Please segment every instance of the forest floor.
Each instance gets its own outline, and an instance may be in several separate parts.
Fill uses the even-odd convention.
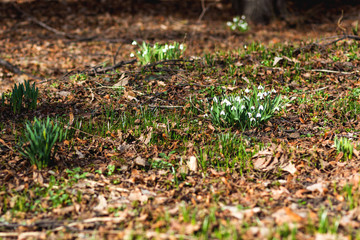
[[[199,1],[161,1],[155,4],[136,4],[132,1],[43,1],[0,1],[0,79],[0,91],[6,101],[0,105],[0,239],[360,239],[360,144],[359,140],[360,122],[360,54],[357,28],[360,6],[324,9],[320,6],[295,14],[286,21],[277,20],[267,26],[250,25],[250,29],[243,33],[231,31],[226,24],[232,17],[229,3],[218,3],[204,9]],[[247,128],[215,121],[212,114],[217,99],[244,94],[245,90],[256,91],[259,86],[276,93],[284,105],[268,120]],[[58,145],[51,165],[40,170],[19,152],[24,146],[25,125],[35,117],[43,119],[48,116],[68,133]],[[133,42],[155,44],[183,43],[185,50],[178,59],[142,65],[131,55],[140,49]],[[25,80],[33,81],[39,89],[36,109],[13,112],[9,105],[10,93],[14,85]],[[27,74],[16,74],[20,70]]]

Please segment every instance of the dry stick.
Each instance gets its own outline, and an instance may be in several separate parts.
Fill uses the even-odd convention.
[[[212,3],[208,4],[207,8],[206,6],[205,8],[205,4],[204,0],[201,0],[202,11],[197,21],[199,23],[202,19],[206,12],[211,6],[216,4],[217,3],[221,1],[217,0]]]
[[[98,36],[85,37],[81,37],[83,38],[77,36],[71,35],[65,32],[61,31],[58,30],[38,20],[34,17],[29,14],[18,7],[16,3],[13,3],[14,8],[24,15],[25,16],[31,21],[35,23],[45,29],[57,35],[65,37],[69,39],[75,39],[78,41],[83,41],[92,40]]]
[[[86,70],[82,72],[87,72],[95,74],[106,74],[106,72],[113,70],[114,70],[128,64],[132,64],[136,62],[136,59],[132,59],[134,60],[126,61],[122,61],[112,66],[101,69],[97,69],[100,67],[94,67],[90,70]]]
[[[116,59],[119,53],[122,46],[122,45],[121,43],[117,50],[113,58],[113,63],[115,66],[116,62]]]
[[[44,78],[32,75],[28,73],[24,72],[17,67],[13,65],[7,61],[0,58],[0,66],[2,66],[11,72],[18,75],[23,75],[23,74],[28,76],[37,80],[44,80]]]

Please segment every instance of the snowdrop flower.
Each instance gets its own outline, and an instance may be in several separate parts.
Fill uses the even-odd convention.
[[[255,110],[255,106],[253,106],[252,105],[251,110]]]
[[[245,91],[245,93],[249,93],[251,91],[247,88]]]
[[[231,27],[232,25],[232,24],[229,20],[227,23],[227,26]]]
[[[255,118],[251,118],[250,121],[250,122],[255,121],[257,120]]]
[[[181,49],[179,50],[183,50],[184,48],[183,44],[180,44],[179,48]]]
[[[276,90],[274,89],[273,88],[271,92],[273,93],[276,93]]]
[[[260,90],[264,89],[263,86],[259,85],[258,88],[258,90]]]
[[[248,25],[246,22],[245,23],[239,24],[239,27],[243,29],[247,29]]]
[[[217,100],[216,95],[213,99],[214,102],[218,103],[218,98]]]
[[[236,107],[234,106],[232,106],[231,111],[236,111]]]
[[[260,105],[259,107],[259,111],[263,111],[264,109],[263,105]]]
[[[236,28],[236,26],[234,25],[230,27],[232,28],[230,29],[235,30]]]
[[[233,20],[233,22],[238,22],[239,20],[239,18],[238,17],[234,17]]]
[[[225,102],[226,106],[230,106],[231,104],[231,102],[226,99],[225,99],[220,103],[223,104],[224,104]]]
[[[134,53],[131,53],[130,56],[131,58],[135,56]]]
[[[134,41],[133,40],[132,45],[136,46],[134,45],[137,45],[137,43],[138,42]]]
[[[211,107],[210,110],[213,111],[213,107]]]
[[[245,105],[242,105],[241,108],[241,110],[244,110],[245,109]]]
[[[265,97],[269,94],[265,91],[263,94]]]
[[[275,111],[279,111],[279,107],[275,107],[274,110]]]
[[[247,115],[248,113],[249,118],[252,117],[252,113],[248,112]]]
[[[258,99],[263,99],[264,98],[264,94],[262,93],[258,93],[258,95],[256,95],[260,98]]]
[[[166,53],[167,49],[162,49],[162,52],[165,53]]]
[[[147,54],[148,52],[146,49],[143,53],[143,56]]]
[[[240,102],[240,97],[238,95],[235,99],[235,101]]]
[[[176,47],[171,45],[170,44],[169,49],[174,49]]]
[[[225,115],[225,113],[223,109],[220,113],[220,115]]]
[[[259,113],[257,113],[256,117],[259,118],[261,118],[261,114]]]
[[[245,15],[242,15],[241,18],[243,20],[245,20]]]
[[[204,118],[208,117],[208,114],[204,114]]]

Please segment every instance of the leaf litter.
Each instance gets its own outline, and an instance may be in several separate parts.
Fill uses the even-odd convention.
[[[359,122],[357,105],[359,97],[359,53],[348,49],[357,48],[356,40],[347,39],[327,45],[301,43],[300,40],[332,36],[337,34],[333,24],[320,24],[312,31],[300,28],[295,31],[279,21],[265,27],[255,25],[249,33],[233,35],[223,27],[227,14],[214,7],[198,25],[196,13],[182,20],[181,11],[177,15],[163,17],[161,10],[145,16],[143,12],[149,5],[140,6],[135,16],[131,14],[132,4],[124,0],[121,15],[91,13],[91,8],[85,8],[86,14],[55,12],[46,8],[41,1],[38,5],[24,1],[20,8],[34,13],[33,17],[73,36],[104,36],[93,40],[77,41],[56,35],[24,19],[11,17],[18,11],[6,3],[1,3],[1,9],[9,9],[1,25],[1,45],[6,47],[0,56],[23,70],[44,77],[46,81],[36,80],[41,92],[37,111],[21,113],[17,116],[1,105],[0,157],[2,161],[0,168],[0,238],[61,238],[66,239],[90,237],[116,239],[139,237],[156,239],[235,238],[239,236],[246,239],[280,238],[294,235],[296,239],[327,239],[359,237],[359,183],[358,142]],[[274,88],[290,99],[285,109],[260,129],[239,130],[218,128],[205,118],[204,102],[217,95],[235,92],[257,82]],[[41,171],[31,166],[17,151],[23,121],[35,117],[51,116],[67,123],[70,136],[60,144],[54,158],[57,165]],[[168,42],[174,40],[188,44],[186,55],[189,60],[155,64],[143,67],[128,59],[133,50],[132,41]],[[226,156],[224,143],[217,143],[218,135],[229,131],[244,140],[244,165],[236,161],[232,167],[224,167],[224,161],[234,162],[235,155]],[[344,159],[344,154],[333,147],[335,136],[351,138],[354,143],[354,153],[351,159]],[[1,67],[1,91],[6,91],[23,78]],[[342,24],[349,30],[353,27],[352,10]],[[251,46],[255,36],[258,44],[251,53],[243,50]],[[72,9],[80,9],[83,3],[68,1]],[[228,75],[229,66],[240,68]],[[202,56],[204,52],[213,55],[212,60]],[[234,49],[241,49],[243,55],[233,53]],[[202,7],[195,4],[191,8],[198,10]],[[291,55],[286,53],[289,47],[293,50]],[[227,77],[236,83],[226,82]],[[278,46],[281,41],[285,47]]]

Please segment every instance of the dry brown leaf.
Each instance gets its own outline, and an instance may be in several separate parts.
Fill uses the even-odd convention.
[[[99,212],[103,212],[107,207],[107,202],[104,196],[102,195],[100,195],[97,197],[98,203],[93,209],[95,211]]]
[[[146,159],[145,159],[140,156],[136,157],[134,161],[135,163],[136,164],[140,166],[141,166],[145,167],[147,163]]]
[[[122,72],[122,74],[119,79],[119,80],[115,85],[114,83],[113,87],[123,87],[127,85],[129,80],[129,77],[126,77],[124,72],[123,74]]]
[[[326,184],[325,184],[321,182],[319,183],[318,183],[311,185],[305,188],[308,190],[313,192],[316,191],[320,192],[321,194],[325,192],[323,191],[327,191]]]
[[[197,172],[198,168],[198,162],[196,157],[194,156],[190,156],[189,161],[188,160],[187,165],[190,171],[192,171]]]
[[[288,162],[288,163],[283,165],[282,167],[281,165],[281,169],[288,172],[292,175],[294,175],[297,171],[296,167],[295,166],[292,162]]]

